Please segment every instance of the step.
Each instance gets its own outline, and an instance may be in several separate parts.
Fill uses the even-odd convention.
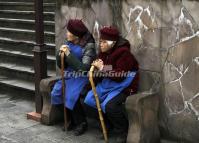
[[[16,65],[23,66],[30,66],[34,67],[33,66],[34,59],[33,54],[30,54],[19,51],[11,51],[3,49],[0,49],[0,61],[4,63],[15,63]],[[48,70],[53,71],[57,70],[56,69],[56,61],[55,56],[47,56],[47,66]]]
[[[19,10],[30,11],[34,11],[34,3],[32,2],[0,2],[0,9],[3,10]],[[48,12],[54,12],[55,10],[56,4],[54,3],[44,3],[43,6],[43,11]]]
[[[33,54],[33,51],[32,51],[34,47],[35,43],[36,42],[30,41],[26,41],[18,40],[7,38],[0,37],[0,47],[1,51],[3,49],[5,49],[9,51],[15,51],[17,46],[21,48],[17,48],[18,51],[21,51],[29,54]],[[47,53],[48,55],[53,56],[55,55],[55,44],[52,44],[46,43],[46,45],[45,45],[47,49],[48,52]]]
[[[34,20],[35,18],[35,12],[33,11],[29,11],[13,10],[0,10],[0,17],[3,18],[1,17],[10,18],[21,19],[21,18],[25,19]],[[55,15],[55,13],[53,12],[46,12],[42,13],[44,14],[44,20],[47,21],[54,21]]]
[[[33,30],[16,29],[12,28],[8,28],[0,27],[0,37],[11,38],[18,40],[22,40],[33,41],[35,40],[35,31]],[[45,42],[50,43],[55,43],[55,33],[51,32],[44,32],[45,40]]]
[[[30,96],[34,97],[35,93],[35,87],[34,82],[29,82],[31,81],[24,80],[13,78],[9,78],[4,76],[0,76],[0,87],[1,93],[4,92],[2,93],[16,94],[14,93],[21,94],[21,96]]]
[[[0,74],[1,76],[5,76],[10,78],[14,78],[26,80],[32,82],[34,82],[34,70],[33,66],[30,66],[18,65],[14,63],[10,63],[6,62],[7,63],[3,62],[5,63],[0,62]],[[48,69],[48,77],[55,76],[56,74],[56,72],[54,71],[49,71]]]
[[[7,63],[0,63],[0,75],[2,75],[8,77],[12,79],[12,78],[16,78],[26,80],[32,82],[34,82],[34,70],[32,66],[32,68],[22,67],[24,66],[19,66],[15,64]]]
[[[34,2],[34,0],[0,0],[0,2]],[[52,2],[53,3],[57,1],[53,0],[43,0],[43,2]]]
[[[11,28],[18,29],[22,29],[35,30],[35,20],[20,19],[6,18],[0,18],[0,27]],[[55,22],[51,21],[44,21],[44,30],[50,32],[55,32]]]
[[[34,82],[26,81],[14,78],[10,78],[3,76],[1,76],[0,80],[0,84],[7,84],[8,85],[9,84],[11,86],[23,89],[24,88],[25,88],[30,91],[34,91]]]

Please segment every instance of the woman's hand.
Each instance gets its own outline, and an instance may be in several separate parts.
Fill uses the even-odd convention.
[[[60,48],[60,53],[63,52],[64,52],[67,57],[70,53],[70,51],[67,45],[62,45]]]
[[[96,67],[97,69],[101,71],[103,69],[104,65],[103,61],[100,59],[96,59],[98,60],[93,61],[92,65]]]

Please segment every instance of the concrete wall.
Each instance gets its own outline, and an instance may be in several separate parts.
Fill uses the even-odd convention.
[[[118,27],[121,32],[121,34],[129,40],[131,44],[131,50],[139,62],[141,71],[145,71],[158,73],[163,81],[161,98],[159,120],[160,118],[160,127],[163,137],[174,139],[179,141],[198,142],[199,138],[198,134],[199,130],[199,26],[199,1],[195,0],[58,0],[55,20],[56,22],[56,44],[59,48],[64,39],[64,35],[66,30],[65,25],[70,18],[81,18],[85,23],[93,34],[97,42],[99,39],[99,28],[105,25],[114,25]]]

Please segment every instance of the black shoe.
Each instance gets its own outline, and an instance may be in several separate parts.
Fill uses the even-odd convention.
[[[65,126],[64,124],[62,127],[62,131],[65,132],[66,131]]]
[[[79,136],[86,132],[87,128],[87,123],[85,122],[83,122],[77,126],[74,131],[74,135],[77,136]]]
[[[75,125],[72,123],[70,123],[67,127],[67,131],[71,131],[75,129]]]
[[[75,129],[75,125],[73,123],[69,123],[69,124],[65,130],[65,127],[63,124],[62,131],[66,131],[67,129],[67,131],[71,131]]]

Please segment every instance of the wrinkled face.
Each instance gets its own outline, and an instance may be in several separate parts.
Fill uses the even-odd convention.
[[[71,33],[72,32],[67,31],[66,36],[67,41],[74,42],[79,38]]]
[[[114,43],[114,42],[101,39],[100,40],[100,48],[101,52],[107,52],[108,51],[113,47]]]

